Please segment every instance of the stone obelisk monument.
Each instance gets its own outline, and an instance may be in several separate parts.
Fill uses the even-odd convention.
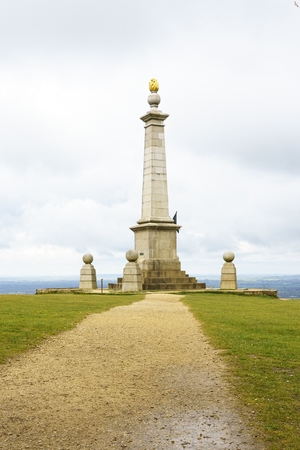
[[[140,220],[131,229],[135,234],[135,249],[138,253],[138,263],[141,270],[144,290],[161,290],[198,289],[205,288],[205,284],[197,282],[196,278],[191,278],[183,271],[177,254],[177,233],[181,226],[176,224],[169,216],[168,195],[164,128],[164,122],[169,116],[158,109],[161,98],[158,93],[159,87],[157,80],[152,79],[149,84],[150,94],[147,99],[151,109],[140,118],[145,124],[144,166],[142,200],[142,212]]]

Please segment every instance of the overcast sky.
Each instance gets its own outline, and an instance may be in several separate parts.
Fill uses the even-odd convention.
[[[178,210],[178,223],[183,226],[178,236],[178,254],[184,270],[191,274],[219,274],[223,263],[222,255],[227,250],[233,250],[238,274],[300,274],[300,11],[291,0],[228,0],[221,2],[206,0],[153,0],[149,2],[138,0],[1,0],[0,24],[0,276],[79,276],[83,253],[92,253],[97,274],[121,273],[126,262],[125,253],[134,246],[134,234],[130,229],[141,217],[144,125],[140,118],[148,109],[148,82],[153,76],[160,81],[161,111],[170,114],[165,126],[170,216]]]

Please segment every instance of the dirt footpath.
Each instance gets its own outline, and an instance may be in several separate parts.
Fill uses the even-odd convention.
[[[91,315],[72,330],[50,339],[35,349],[11,361],[0,368],[0,449],[10,450],[29,449],[58,450],[77,449],[102,450],[115,449],[150,450],[154,449],[257,450],[263,448],[253,440],[243,418],[239,414],[224,377],[225,368],[217,352],[211,348],[193,316],[179,300],[179,296],[167,294],[149,294],[143,301],[124,307],[118,307],[104,313]]]

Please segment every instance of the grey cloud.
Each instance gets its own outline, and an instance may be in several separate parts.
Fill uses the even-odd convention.
[[[33,52],[44,53],[72,51],[77,53],[86,52],[94,52],[117,55],[120,60],[128,59],[128,55],[152,46],[158,50],[161,43],[181,35],[193,34],[195,40],[200,35],[204,41],[216,36],[221,38],[218,45],[222,46],[222,34],[242,34],[247,28],[249,35],[262,33],[262,28],[270,17],[270,9],[275,17],[283,12],[279,2],[269,1],[264,4],[253,1],[250,6],[235,0],[217,5],[207,0],[200,2],[188,0],[184,3],[177,1],[166,0],[163,2],[155,0],[150,4],[136,0],[123,1],[119,0],[104,1],[86,0],[54,0],[49,2],[13,0],[3,4],[1,9],[0,36],[3,44],[2,53],[7,56],[21,52],[28,54]]]
[[[207,0],[201,2],[155,1],[150,4],[138,1],[17,1],[3,3],[0,21],[1,58],[0,69],[0,210],[2,243],[9,242],[9,248],[0,250],[0,257],[12,271],[17,257],[19,270],[32,264],[35,270],[54,270],[56,257],[60,262],[60,271],[78,270],[76,258],[88,248],[97,252],[101,265],[106,257],[107,271],[116,273],[123,268],[125,251],[133,246],[133,233],[128,229],[140,218],[143,153],[143,124],[138,118],[147,111],[148,81],[153,75],[160,80],[161,110],[171,115],[166,124],[167,161],[171,217],[177,209],[183,227],[178,237],[178,249],[184,270],[194,263],[203,270],[219,271],[225,249],[234,250],[246,269],[258,263],[261,270],[265,262],[271,270],[273,255],[276,260],[273,267],[280,271],[280,263],[288,271],[299,260],[299,164],[299,104],[298,100],[300,64],[297,55],[300,36],[299,15],[293,6],[279,0],[245,3],[235,0],[217,4]],[[32,259],[39,258],[40,269]]]
[[[35,51],[39,53],[56,51],[63,52],[67,50],[79,53],[83,51],[104,54],[112,53],[119,56],[120,60],[128,58],[128,51],[132,53],[141,49],[144,44],[151,45],[153,39],[157,40],[166,36],[166,24],[171,21],[174,27],[179,20],[177,13],[190,16],[187,4],[184,9],[180,3],[167,1],[163,3],[156,0],[149,4],[134,0],[124,2],[120,0],[107,2],[90,0],[70,1],[65,0],[48,2],[31,1],[18,1],[7,2],[2,10],[1,35],[5,44],[2,49],[3,53],[17,53],[21,51],[29,54]]]

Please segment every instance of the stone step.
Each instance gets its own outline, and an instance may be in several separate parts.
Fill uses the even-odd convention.
[[[155,284],[159,283],[166,284],[180,284],[184,283],[185,284],[196,283],[198,282],[196,278],[192,277],[185,277],[181,278],[177,277],[154,277],[149,277],[147,276],[143,281],[144,284]]]
[[[108,284],[108,288],[109,290],[122,291],[122,281],[121,283],[119,282],[117,283],[110,283]]]
[[[160,283],[162,282],[154,284],[155,283],[143,283],[143,290],[156,291],[175,291],[196,290],[205,289],[207,284],[203,283]]]
[[[148,271],[143,270],[141,275],[145,278],[184,278],[188,277],[188,276],[185,271],[173,270],[166,270],[158,271],[146,270]]]

